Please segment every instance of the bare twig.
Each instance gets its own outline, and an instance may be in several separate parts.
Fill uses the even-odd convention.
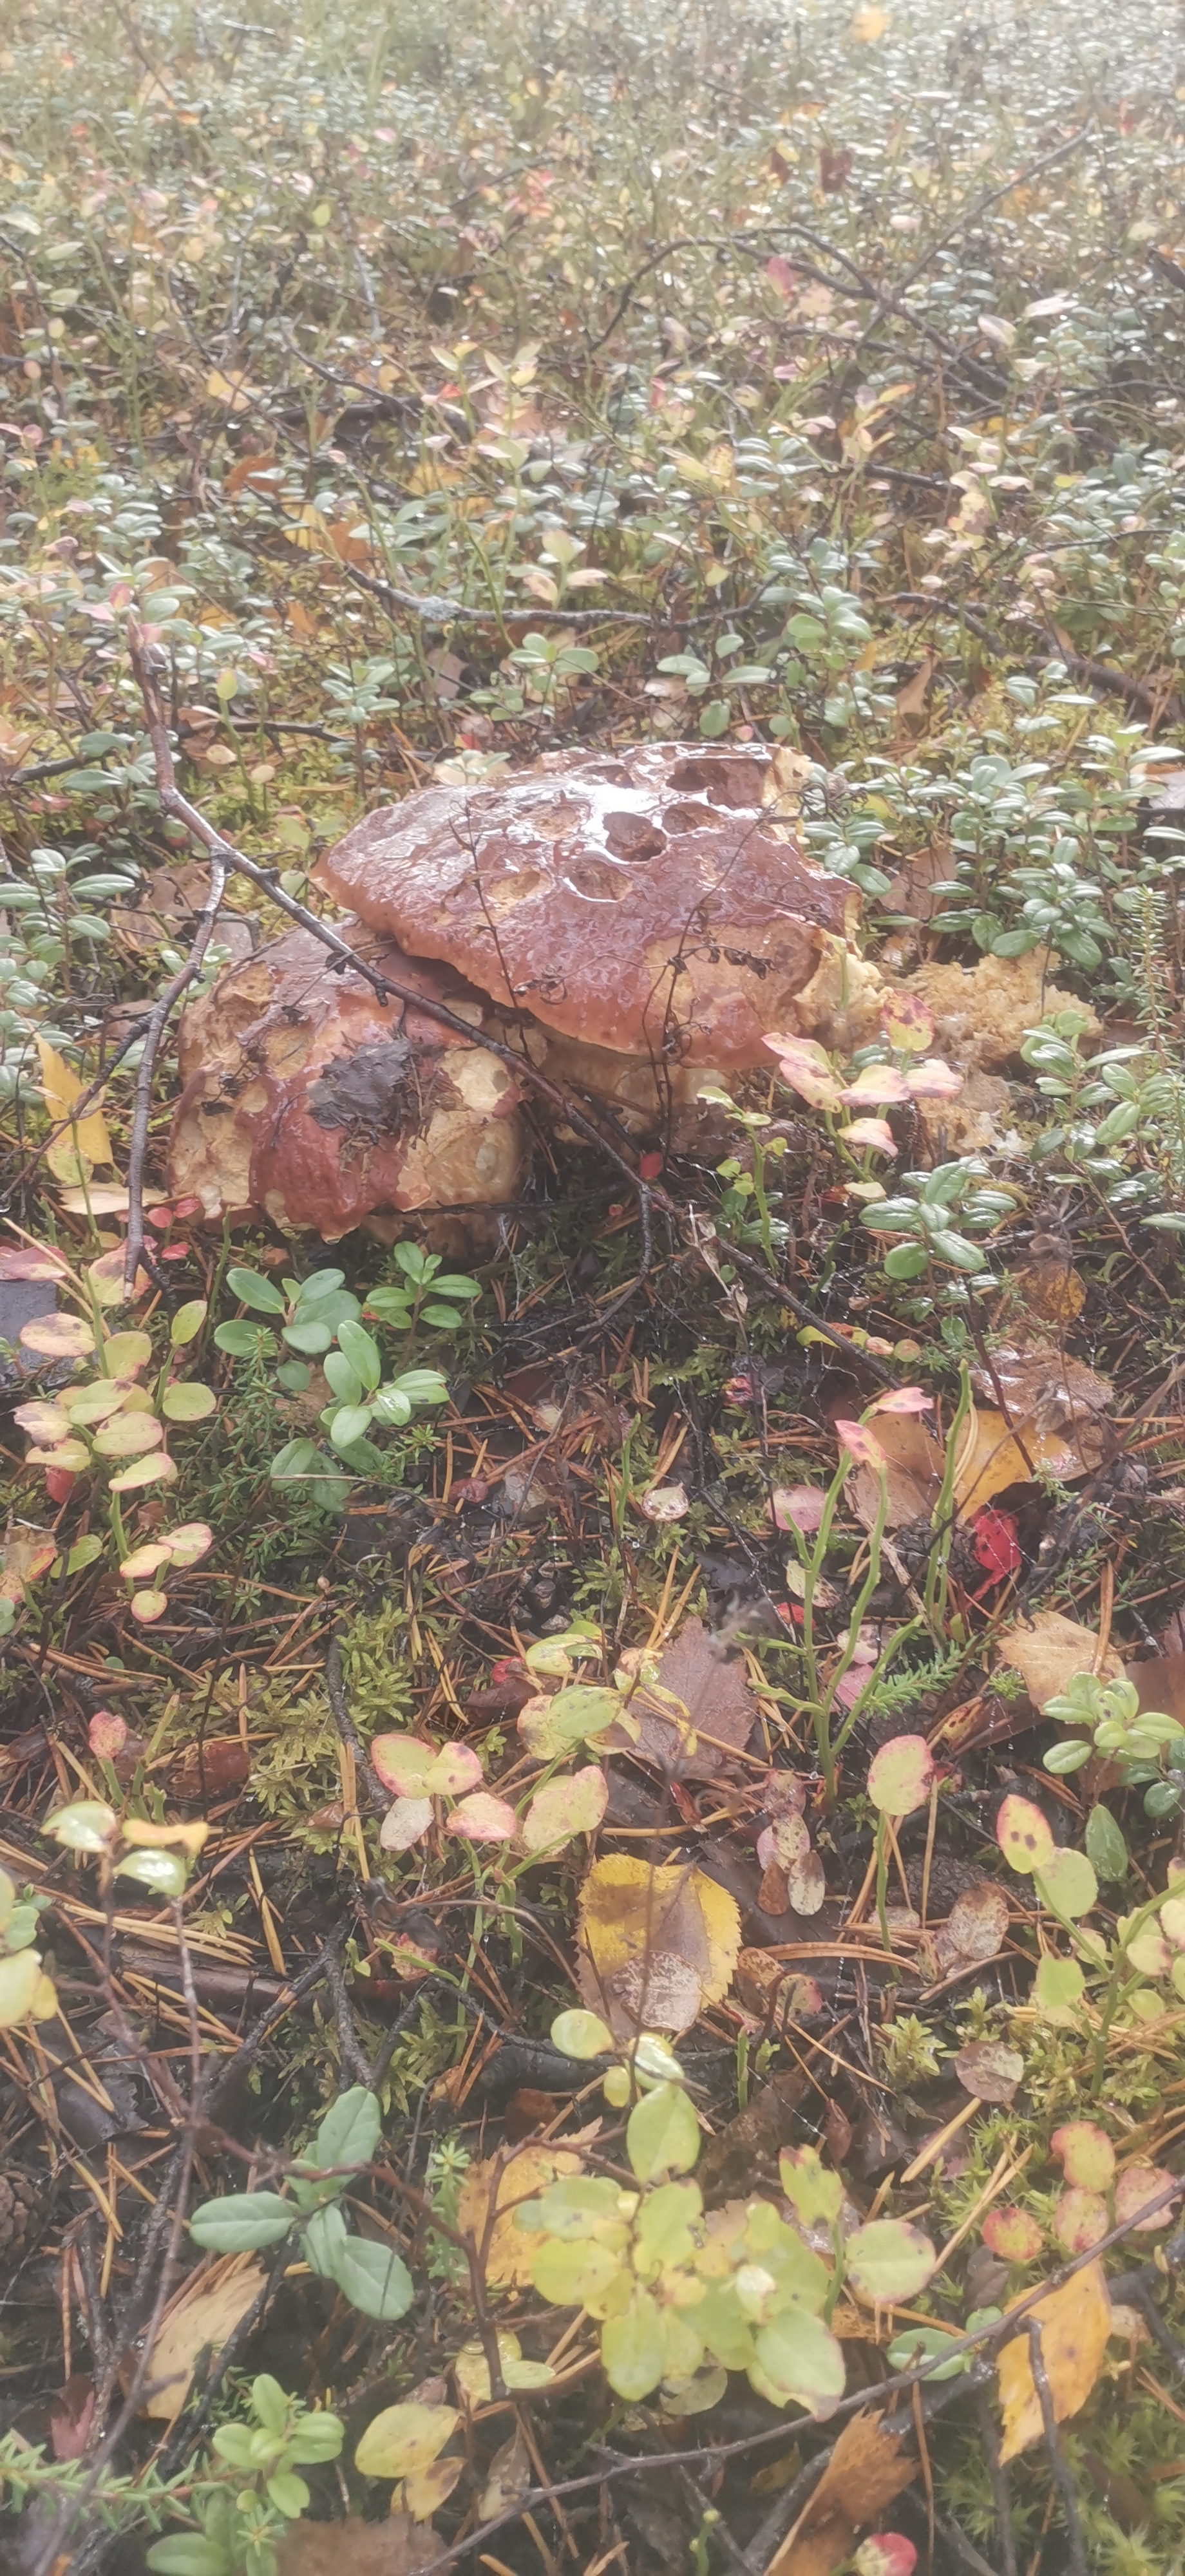
[[[1001,2563],[1000,2576],[1018,2576],[1013,2522],[1012,2501],[1006,2470],[1001,2463],[997,2428],[987,2389],[983,2388],[977,2393],[976,2404],[977,2421],[992,2489],[996,2513],[997,2539]]]
[[[154,1074],[162,1038],[173,1008],[200,972],[225,890],[226,866],[219,853],[211,853],[209,892],[199,915],[188,955],[149,1014],[137,1079],[128,1168],[129,1208],[125,1255],[125,1290],[131,1296],[144,1247],[143,1184]]]
[[[1069,2576],[1089,2576],[1084,2537],[1073,2478],[1060,2441],[1050,2385],[1042,2354],[1042,2331],[1038,2318],[1030,2317],[1027,2324],[1031,2372],[1040,2407],[1045,2444],[1062,2499],[1066,2530]]]

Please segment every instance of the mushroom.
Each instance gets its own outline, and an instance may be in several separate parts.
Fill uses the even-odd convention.
[[[856,897],[848,884],[807,863],[779,809],[778,757],[760,744],[722,748],[653,742],[608,755],[548,755],[531,771],[472,788],[438,783],[364,819],[318,864],[317,879],[336,899],[414,956],[447,961],[506,1009],[529,1014],[544,1030],[642,1067],[706,1066],[721,1071],[765,1064],[764,1031],[834,1029],[835,1014],[868,974],[847,944]],[[610,1087],[629,1100],[631,1083],[618,1072]]]
[[[169,1146],[172,1193],[198,1197],[208,1218],[266,1216],[285,1232],[312,1229],[331,1242],[362,1222],[389,1239],[403,1229],[394,1221],[404,1212],[504,1204],[519,1189],[527,1152],[519,1086],[507,1064],[481,1044],[481,1031],[497,1022],[488,1000],[447,967],[406,958],[393,944],[347,920],[339,932],[372,966],[450,1008],[475,1029],[470,1043],[409,1004],[383,1004],[363,980],[338,970],[312,933],[297,929],[254,956],[226,968],[208,993],[185,1011],[178,1035],[182,1085]]]

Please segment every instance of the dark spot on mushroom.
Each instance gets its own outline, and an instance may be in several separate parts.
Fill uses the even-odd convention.
[[[321,1129],[359,1128],[372,1137],[397,1133],[422,1114],[422,1102],[412,1066],[412,1049],[404,1037],[383,1044],[359,1048],[352,1056],[333,1058],[307,1092],[308,1112]]]
[[[635,862],[645,861],[658,853],[664,847],[664,832],[643,816],[625,810],[605,815],[605,838],[608,849],[615,858]]]

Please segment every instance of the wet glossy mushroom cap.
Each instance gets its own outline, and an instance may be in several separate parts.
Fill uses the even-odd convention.
[[[341,902],[416,956],[446,960],[500,1003],[526,1009],[545,1027],[636,1058],[652,1056],[718,1067],[764,1064],[763,1031],[795,1023],[793,1005],[847,930],[854,899],[846,883],[807,864],[777,811],[774,763],[763,745],[722,749],[651,743],[609,757],[554,755],[529,772],[477,787],[437,785],[364,819],[318,866],[319,881]]]
[[[284,1230],[315,1230],[328,1242],[382,1213],[505,1203],[517,1190],[527,1157],[513,1072],[480,1043],[482,1025],[495,1017],[487,999],[446,968],[406,958],[392,945],[348,922],[341,931],[378,968],[447,1005],[475,1027],[472,1045],[409,1005],[384,1005],[359,977],[335,971],[321,942],[300,929],[224,972],[209,993],[184,1013],[179,1032],[179,1062],[183,1085],[169,1147],[172,1192],[200,1197],[207,1217],[264,1215]]]

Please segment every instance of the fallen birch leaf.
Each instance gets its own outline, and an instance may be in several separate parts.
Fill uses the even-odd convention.
[[[583,2170],[582,2158],[571,2150],[530,2145],[507,2160],[496,2156],[468,2170],[458,2196],[456,2229],[463,2235],[473,2235],[480,2254],[484,2246],[486,2280],[493,2287],[530,2287],[535,2248],[533,2237],[514,2225],[514,2211],[527,2200],[537,2197],[552,2181],[577,2175]]]
[[[997,1956],[1006,1937],[1009,1916],[1007,1900],[1001,1890],[985,1880],[959,1896],[946,1923],[939,1928],[935,1936],[936,1962],[942,1974],[949,1974],[959,1966],[983,1963]]]
[[[828,2465],[798,2519],[768,2565],[764,2576],[830,2576],[850,2557],[858,2532],[876,2518],[917,2475],[918,2461],[902,2452],[902,2438],[883,2431],[881,2416],[861,2412],[842,2428]]]
[[[152,2350],[148,2371],[150,2389],[141,2411],[148,2418],[170,2424],[180,2414],[197,2357],[207,2346],[216,2354],[267,2283],[266,2271],[253,2255],[237,2255],[220,2258],[188,2279],[181,2293],[167,2311]]]
[[[674,2030],[688,2027],[703,2003],[717,2001],[726,1993],[741,1945],[740,1913],[734,1898],[699,1870],[674,1866],[656,1868],[631,1856],[613,1855],[598,1860],[586,1875],[580,1898],[579,1982],[588,2007],[603,2012],[617,2038],[630,2037],[653,2020],[648,1984],[639,1984],[638,1965],[651,1967],[658,2001],[674,2012],[676,1999],[661,1963],[670,1959],[694,1974],[699,1992],[691,2010],[691,1983],[685,1972],[678,1986],[678,2018],[668,2018],[662,2026]]]
[[[1042,2355],[1056,2421],[1062,2422],[1076,2414],[1086,2402],[1099,2376],[1112,2323],[1111,2307],[1101,2263],[1093,2262],[1059,2288],[1046,2293],[1028,2312],[1042,2328]],[[998,2372],[1003,2421],[1001,2462],[1005,2464],[1043,2436],[1041,2409],[1031,2370],[1027,2335],[1022,2332],[1000,2350]]]
[[[729,1749],[746,1749],[757,1712],[741,1663],[722,1657],[701,1620],[686,1619],[677,1635],[656,1660],[645,1658],[653,1671],[653,1682],[642,1681],[627,1695],[619,1720],[598,1738],[598,1749],[625,1752],[653,1763],[674,1778],[709,1778],[718,1773]]]
[[[943,1453],[933,1435],[915,1415],[877,1415],[877,1444],[886,1462],[888,1508],[886,1526],[891,1530],[919,1521],[929,1522],[942,1483]],[[860,1465],[848,1481],[845,1492],[858,1519],[867,1530],[873,1526],[879,1509],[880,1475],[876,1469]]]
[[[1008,1630],[998,1643],[997,1660],[1020,1674],[1033,1706],[1041,1712],[1053,1698],[1064,1693],[1075,1675],[1094,1672],[1099,1642],[1097,1635],[1057,1611],[1037,1611],[1030,1621]],[[1108,1681],[1122,1679],[1124,1670],[1121,1656],[1108,1646],[1097,1666],[1102,1678]]]
[[[58,1052],[39,1034],[36,1041],[41,1070],[43,1097],[48,1114],[55,1125],[69,1119],[84,1086]],[[101,1107],[93,1104],[69,1129],[62,1141],[92,1164],[113,1164],[114,1156]]]
[[[352,2516],[341,2522],[313,2523],[304,2518],[287,2529],[277,2547],[278,2576],[341,2576],[344,2566],[351,2576],[414,2576],[440,2558],[441,2540],[429,2523],[418,2524],[401,2511],[374,2525]]]

